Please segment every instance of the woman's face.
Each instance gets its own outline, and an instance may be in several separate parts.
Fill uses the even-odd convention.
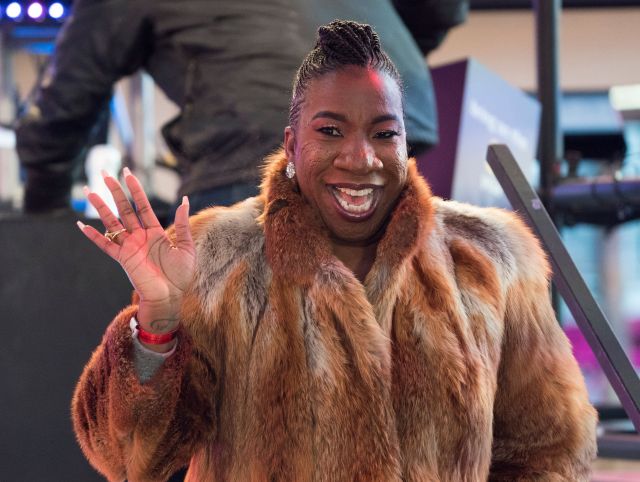
[[[310,204],[317,210],[325,224],[336,240],[352,244],[366,244],[374,240],[384,225],[406,181],[407,150],[400,89],[395,80],[384,72],[355,66],[351,66],[329,73],[311,81],[306,90],[305,97],[296,126],[285,128],[285,147],[288,159],[294,160],[297,181],[302,193]]]

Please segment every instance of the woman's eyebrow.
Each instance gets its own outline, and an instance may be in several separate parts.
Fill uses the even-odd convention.
[[[346,116],[332,111],[319,111],[313,116],[311,120],[319,118],[327,118],[342,122],[347,122]],[[383,114],[374,118],[371,123],[373,125],[384,122],[389,121],[398,121],[399,119],[397,115],[391,114]]]
[[[371,123],[372,125],[388,121],[399,121],[399,117],[393,114],[384,114],[374,118]]]
[[[345,122],[347,121],[346,116],[345,116],[341,114],[330,111],[318,111],[312,118],[312,120],[319,118],[329,118],[338,121]]]

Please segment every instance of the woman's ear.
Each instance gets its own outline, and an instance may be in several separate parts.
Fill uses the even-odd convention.
[[[284,146],[287,159],[293,160],[295,151],[295,134],[293,128],[290,126],[286,126],[284,132]]]

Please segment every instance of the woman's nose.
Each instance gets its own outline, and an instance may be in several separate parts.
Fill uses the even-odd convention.
[[[334,166],[338,168],[351,171],[360,174],[365,174],[371,171],[377,170],[382,168],[382,163],[377,156],[373,146],[365,139],[356,139],[343,145],[343,149],[339,156],[334,160]]]

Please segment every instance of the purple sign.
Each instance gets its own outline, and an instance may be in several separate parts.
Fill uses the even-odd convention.
[[[483,206],[509,207],[509,204],[485,159],[487,146],[492,143],[503,143],[508,145],[530,182],[535,186],[537,179],[538,164],[535,160],[539,132],[540,106],[537,100],[511,85],[473,59],[469,59],[432,69],[432,73],[437,99],[440,139],[440,143],[432,150],[418,158],[418,167],[430,183],[435,194],[444,197]]]

